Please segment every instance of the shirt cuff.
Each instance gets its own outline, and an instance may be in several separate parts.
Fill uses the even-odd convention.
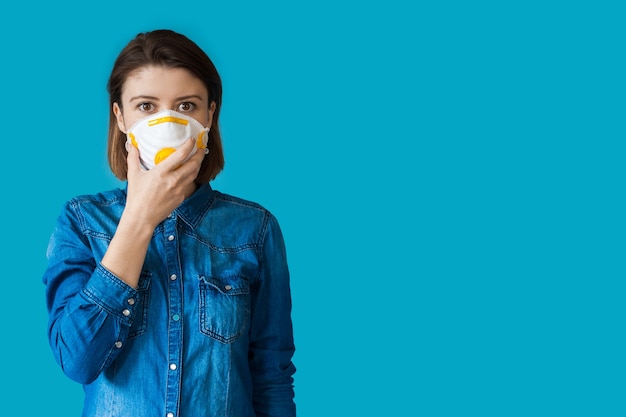
[[[101,265],[99,264],[83,290],[84,294],[109,313],[117,317],[129,326],[132,322],[138,302],[139,292],[124,282]]]

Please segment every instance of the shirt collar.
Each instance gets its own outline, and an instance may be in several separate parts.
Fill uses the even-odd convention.
[[[209,183],[198,186],[200,187],[178,207],[174,211],[178,216],[192,228],[195,228],[202,219],[215,199],[215,193]],[[125,194],[127,195],[128,187],[127,181],[123,189]]]
[[[214,192],[209,183],[202,185],[175,210],[175,213],[185,222],[191,227],[194,228],[198,225],[210,207],[214,200]]]

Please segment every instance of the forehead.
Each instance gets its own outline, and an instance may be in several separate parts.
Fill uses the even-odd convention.
[[[129,74],[122,88],[122,101],[126,101],[137,96],[149,96],[164,100],[191,95],[196,95],[208,99],[208,92],[204,84],[201,80],[188,70],[183,68],[170,68],[159,66],[146,66],[138,69]]]

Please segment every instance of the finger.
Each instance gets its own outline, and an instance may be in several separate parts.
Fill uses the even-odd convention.
[[[184,181],[185,181],[191,178],[192,180],[196,178],[200,169],[202,163],[202,159],[204,155],[200,152],[196,152],[188,159],[176,168],[175,173],[177,177]]]
[[[203,160],[206,155],[203,149],[198,148],[194,154],[189,158],[189,160],[193,160],[198,162],[198,164],[201,164]]]
[[[161,168],[163,170],[175,170],[179,168],[185,161],[193,150],[195,146],[195,142],[193,139],[189,139],[173,153],[160,163],[156,166]]]
[[[126,147],[128,153],[127,156],[127,163],[128,171],[135,171],[140,170],[140,166],[139,155],[138,149],[134,146],[127,142]]]

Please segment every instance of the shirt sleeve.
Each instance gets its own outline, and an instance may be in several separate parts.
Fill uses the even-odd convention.
[[[253,401],[257,416],[287,417],[296,416],[293,385],[293,376],[295,369],[292,360],[295,351],[291,315],[291,306],[290,280],[283,237],[275,217],[268,213],[263,237],[261,269],[259,275],[252,288],[252,313],[250,335],[250,366],[253,382]]]
[[[48,264],[43,277],[49,319],[48,326],[48,339],[55,358],[67,376],[79,383],[86,384],[95,380],[102,370],[109,366],[122,349],[132,323],[138,292],[100,265],[91,248],[90,241],[82,227],[76,206],[70,202],[65,205],[50,239],[47,252]]]

